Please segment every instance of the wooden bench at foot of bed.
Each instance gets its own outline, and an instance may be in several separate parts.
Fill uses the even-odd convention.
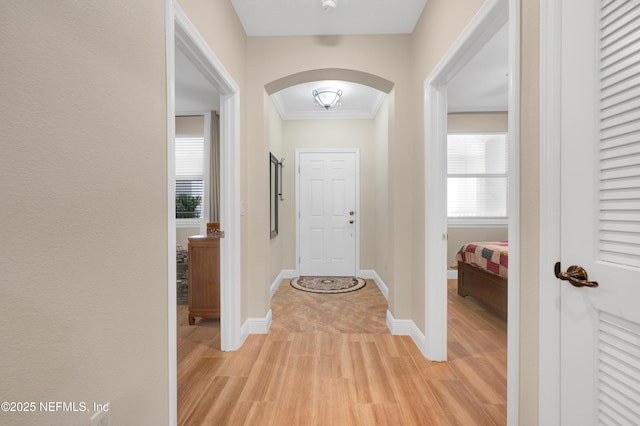
[[[464,297],[469,296],[475,299],[485,307],[499,316],[503,319],[507,320],[507,279],[474,266],[463,262],[458,262],[458,294]]]

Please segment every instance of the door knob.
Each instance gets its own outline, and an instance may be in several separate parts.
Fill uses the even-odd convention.
[[[556,262],[554,269],[555,275],[559,279],[567,281],[571,284],[576,287],[582,287],[584,286],[593,288],[598,287],[598,283],[595,281],[589,281],[587,271],[582,267],[578,265],[573,265],[568,268],[566,272],[561,272],[561,266],[560,262]]]
[[[354,215],[354,211],[350,211],[349,214],[349,215],[353,216]]]
[[[354,223],[354,220],[350,220],[349,223],[352,224]]]

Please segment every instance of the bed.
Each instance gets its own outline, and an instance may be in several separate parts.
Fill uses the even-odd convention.
[[[465,244],[458,252],[450,266],[458,268],[458,294],[464,297],[468,296],[478,301],[485,307],[503,319],[507,320],[507,302],[508,250],[508,241],[500,241],[496,242],[474,242]]]

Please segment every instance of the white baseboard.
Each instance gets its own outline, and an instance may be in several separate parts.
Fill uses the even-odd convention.
[[[272,312],[270,309],[265,317],[266,318],[251,318],[247,319],[241,329],[241,341],[243,341],[251,334],[267,334],[272,322]],[[270,299],[274,295],[283,279],[292,278],[296,276],[296,270],[282,270],[274,280],[270,286]]]
[[[274,295],[277,290],[283,279],[287,279],[287,278],[291,279],[296,277],[296,270],[282,270],[274,280],[271,285],[270,288],[270,299]]]
[[[382,279],[375,270],[360,270],[359,277],[366,279],[373,279],[383,295],[388,301],[388,295],[389,291],[387,286]]]
[[[424,335],[415,324],[412,320],[401,320],[395,319],[389,310],[387,310],[386,321],[392,335],[407,335],[411,337],[413,341],[425,357],[427,353],[426,348],[426,340]]]
[[[458,277],[458,270],[456,269],[448,269],[447,272],[447,279],[457,279]]]
[[[264,318],[250,318],[246,320],[244,324],[241,328],[241,341],[244,342],[249,334],[267,334],[268,331],[272,322],[272,313],[271,308],[267,314]]]

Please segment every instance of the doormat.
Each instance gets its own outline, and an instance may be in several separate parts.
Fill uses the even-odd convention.
[[[304,276],[302,277],[297,277],[292,279],[290,283],[293,288],[304,291],[316,293],[343,293],[355,291],[361,289],[366,285],[366,281],[364,279],[356,277],[312,277]]]

